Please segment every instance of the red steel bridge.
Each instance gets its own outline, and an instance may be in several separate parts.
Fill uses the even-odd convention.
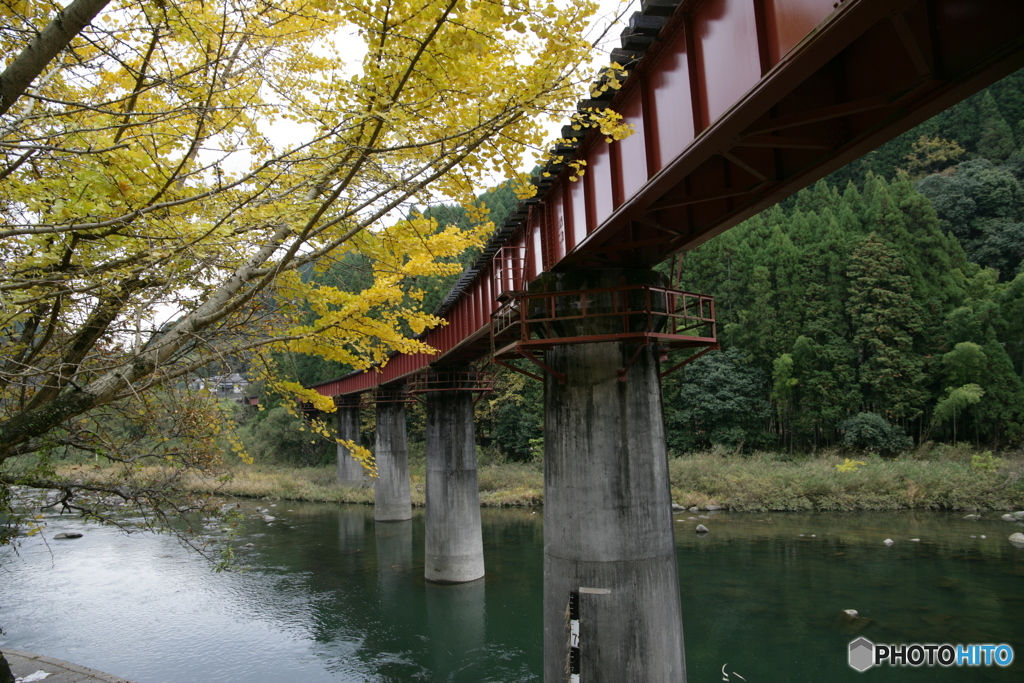
[[[563,129],[564,140],[556,149],[565,158],[586,161],[586,175],[574,183],[564,162],[549,165],[534,197],[522,203],[459,280],[437,312],[448,324],[427,332],[424,339],[439,354],[395,355],[385,366],[314,385],[324,395],[342,397],[404,381],[430,365],[456,367],[487,357],[529,356],[553,344],[559,323],[557,309],[608,319],[613,338],[652,341],[671,347],[714,347],[714,302],[706,296],[640,286],[579,293],[576,307],[555,304],[555,295],[526,294],[528,284],[543,273],[587,266],[652,266],[677,253],[695,247],[1024,65],[1024,0],[643,0],[610,57],[630,72],[622,87],[578,104],[580,109],[611,107],[635,127],[634,135],[609,145],[598,132]]]

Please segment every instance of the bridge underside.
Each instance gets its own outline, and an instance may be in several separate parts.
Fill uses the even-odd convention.
[[[524,291],[540,274],[584,267],[654,266],[672,254],[695,247],[1024,65],[1024,3],[1015,0],[708,0],[648,0],[630,22],[613,57],[626,64],[630,74],[622,88],[579,103],[580,109],[611,106],[635,127],[634,135],[609,145],[598,132],[567,132],[576,138],[559,144],[564,163],[552,162],[539,182],[537,196],[522,203],[438,310],[449,324],[428,332],[425,340],[439,355],[396,356],[378,372],[356,373],[314,387],[329,396],[351,394],[401,380],[432,364],[460,366],[484,357],[491,351],[488,330],[503,290]],[[586,175],[572,183],[564,160],[585,161]]]
[[[653,265],[673,253],[692,248],[775,203],[1024,65],[1022,42],[1024,3],[1007,0],[979,2],[940,0],[845,2],[833,11],[830,2],[794,2],[710,0],[691,12],[677,12],[612,105],[636,125],[637,134],[609,150],[608,174],[613,195],[634,182],[629,175],[657,168],[646,183],[618,205],[607,220],[550,267],[560,269],[583,265]],[[832,12],[781,58],[788,37],[801,34],[800,20],[810,23],[823,11]],[[663,160],[677,137],[687,138],[688,127],[695,132],[684,153]],[[666,80],[681,81],[671,96],[664,92]],[[756,72],[760,77],[748,91],[743,85]],[[674,117],[672,128],[660,124],[667,113]],[[743,87],[733,103],[727,94]]]

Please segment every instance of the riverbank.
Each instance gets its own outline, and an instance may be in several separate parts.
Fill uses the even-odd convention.
[[[341,487],[336,484],[336,470],[334,466],[300,468],[258,464],[250,466],[237,466],[230,469],[230,478],[224,482],[193,479],[187,480],[191,490],[200,493],[215,492],[240,497],[339,503],[372,504],[375,498],[372,484],[365,487]],[[543,473],[540,465],[513,463],[480,465],[478,472],[478,481],[481,505],[492,507],[528,507],[543,505]],[[410,469],[410,491],[413,506],[425,506],[425,467],[412,463]]]
[[[4,649],[3,654],[9,664],[11,672],[18,680],[24,679],[35,681],[45,679],[47,683],[132,683],[126,679],[115,676],[69,662],[33,653],[10,649]]]
[[[928,459],[906,456],[887,461],[874,456],[823,455],[797,458],[778,454],[760,453],[749,456],[706,452],[671,458],[669,468],[673,501],[687,507],[712,505],[739,511],[833,511],[923,509],[963,510],[972,508],[998,510],[1024,510],[1024,454],[1018,453],[993,457],[964,450]],[[320,502],[372,504],[373,488],[337,487],[334,467],[297,468],[260,464],[232,468],[227,481],[190,479],[186,485],[195,492],[218,492],[232,496]],[[482,506],[540,506],[543,502],[543,471],[540,463],[487,463],[477,469]],[[414,458],[410,464],[413,505],[425,504],[425,468],[421,459]]]
[[[998,510],[1020,509],[1024,504],[1024,459],[1020,453],[1001,457],[977,456],[968,452],[955,454],[947,459],[922,459],[906,456],[891,460],[870,456],[847,457],[831,455],[793,459],[777,454],[756,454],[748,457],[701,454],[669,460],[673,500],[685,506],[717,505],[737,511],[833,511],[923,509],[963,510],[972,508]]]

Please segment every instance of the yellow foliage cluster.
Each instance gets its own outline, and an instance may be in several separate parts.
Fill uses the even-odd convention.
[[[512,0],[329,0],[132,2],[113,0],[100,16],[53,61],[0,122],[0,460],[32,449],[38,439],[74,415],[177,381],[223,357],[275,345],[363,367],[385,362],[390,352],[430,352],[414,335],[441,322],[418,307],[422,293],[408,286],[413,277],[451,273],[453,257],[484,240],[492,228],[473,196],[496,176],[514,176],[544,140],[538,121],[570,110],[591,76],[579,69],[591,50],[583,32],[597,5],[593,0]],[[307,269],[357,251],[373,263],[372,284],[353,293],[311,281]],[[0,32],[0,51],[14,55],[25,49],[25,38],[52,19],[49,3],[11,4]],[[478,227],[462,233],[410,213],[409,207],[442,199],[467,205]],[[629,132],[611,112],[593,112],[588,122],[615,140]]]

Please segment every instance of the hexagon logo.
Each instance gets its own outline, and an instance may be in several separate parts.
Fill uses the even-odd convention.
[[[874,652],[874,644],[865,638],[861,637],[849,643],[849,665],[859,672],[863,672],[873,666]]]

